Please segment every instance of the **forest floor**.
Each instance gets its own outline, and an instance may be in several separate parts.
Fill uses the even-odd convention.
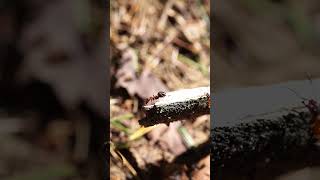
[[[170,0],[165,2],[157,0],[153,1],[142,0],[132,1],[118,0],[120,1],[111,1],[110,35],[111,47],[111,61],[110,126],[110,167],[111,179],[148,179],[156,177],[160,179],[177,178],[185,179],[189,177],[196,179],[210,179],[210,158],[209,154],[191,167],[183,165],[177,168],[170,169],[168,165],[176,158],[188,150],[201,144],[208,140],[210,131],[210,115],[201,116],[191,121],[181,121],[173,123],[168,126],[162,124],[146,128],[141,127],[138,122],[144,115],[141,109],[145,100],[161,91],[167,92],[180,89],[209,86],[210,82],[210,33],[210,6],[209,1],[180,1]]]

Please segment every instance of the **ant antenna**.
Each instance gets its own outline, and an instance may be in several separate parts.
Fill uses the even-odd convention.
[[[307,101],[308,99],[304,97],[303,97],[296,91],[288,87],[286,88],[293,92],[296,96],[304,101]]]
[[[313,97],[316,98],[315,87],[313,84],[312,78],[310,74],[307,72],[306,71],[307,78],[311,86],[311,92]]]

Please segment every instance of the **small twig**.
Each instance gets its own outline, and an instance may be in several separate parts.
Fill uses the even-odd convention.
[[[168,124],[171,122],[184,119],[190,119],[206,114],[210,114],[210,87],[199,87],[201,88],[186,89],[175,91],[170,92],[166,93],[166,96],[159,98],[154,104],[150,105],[143,106],[143,109],[146,113],[146,117],[140,120],[139,121],[140,125],[146,126],[150,126],[162,123]]]

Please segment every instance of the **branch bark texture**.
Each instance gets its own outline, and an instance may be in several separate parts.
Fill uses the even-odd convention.
[[[166,93],[166,96],[160,98],[155,101],[154,104],[144,106],[143,109],[145,111],[146,117],[139,121],[140,125],[146,126],[150,126],[155,125],[161,123],[169,124],[171,122],[180,120],[184,119],[188,119],[207,114],[210,114],[210,87],[200,87],[198,88],[188,89],[184,89],[170,92]]]
[[[213,127],[211,131],[212,148],[211,155],[211,172],[213,176],[218,179],[231,179],[236,177],[240,177],[258,179],[262,179],[264,173],[268,172],[266,177],[273,178],[281,174],[290,171],[287,169],[294,168],[303,167],[306,161],[310,165],[315,161],[308,159],[306,152],[311,153],[315,146],[314,145],[315,140],[312,133],[311,126],[311,122],[310,114],[303,112],[296,114],[290,114],[273,119],[258,119],[251,122],[242,123],[228,127]],[[291,164],[284,166],[279,164]],[[278,167],[277,171],[274,167]]]

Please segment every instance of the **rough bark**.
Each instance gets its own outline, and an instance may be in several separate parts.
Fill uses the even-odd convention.
[[[307,113],[302,112],[298,114],[289,114],[285,116],[273,119],[258,119],[254,121],[246,123],[242,123],[228,127],[213,127],[211,131],[212,146],[211,157],[211,175],[216,179],[272,179],[282,174],[294,169],[315,165],[319,160],[319,156],[314,145],[315,140],[312,135],[310,117]]]
[[[198,116],[210,113],[210,87],[199,87],[201,88],[186,89],[175,91],[169,92],[163,97],[157,99],[154,104],[144,106],[143,108],[147,116],[139,121],[140,125],[146,126],[150,126],[155,125],[161,123],[169,124],[171,122],[180,120],[185,119],[191,119]]]

